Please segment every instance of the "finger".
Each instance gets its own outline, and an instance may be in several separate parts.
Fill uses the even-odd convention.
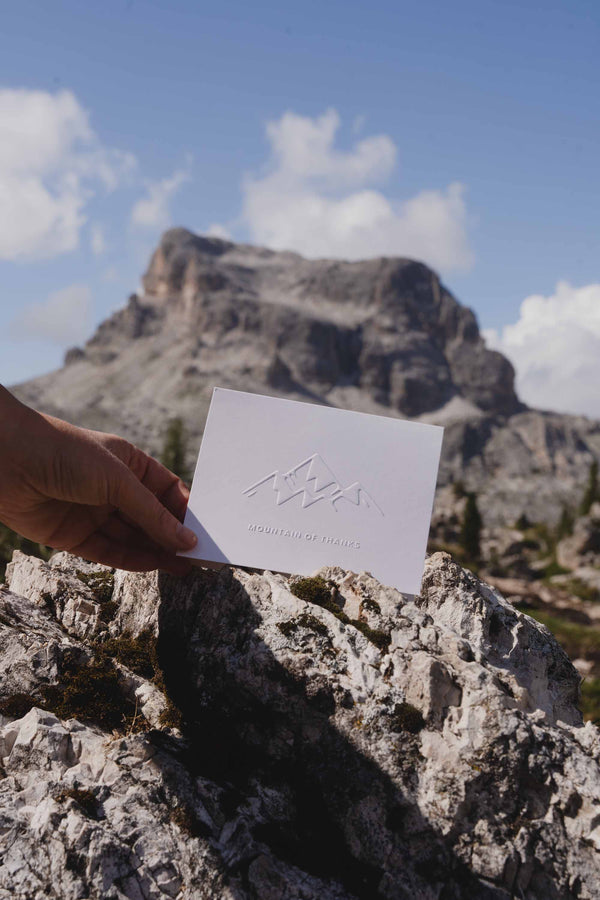
[[[144,572],[162,569],[176,575],[184,575],[189,573],[191,566],[188,560],[175,557],[163,551],[148,550],[124,545],[119,541],[99,532],[97,532],[69,551],[92,562],[97,562],[112,567],[129,571]]]
[[[125,463],[142,484],[158,497],[158,498],[169,511],[179,519],[183,519],[189,498],[189,490],[182,480],[155,459],[134,445],[116,436],[107,436],[105,443],[112,453]]]
[[[120,510],[160,546],[174,553],[178,551],[190,550],[197,544],[197,539],[193,532],[182,524],[167,508],[123,463],[118,463],[110,476],[108,501]]]
[[[103,522],[97,530],[99,533],[104,535],[114,541],[121,543],[124,547],[139,550],[143,550],[153,554],[157,557],[163,557],[166,551],[152,540],[141,530],[135,525],[125,521],[121,517],[119,513],[114,513],[111,517]]]

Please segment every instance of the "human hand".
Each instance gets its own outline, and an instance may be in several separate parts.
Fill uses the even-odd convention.
[[[138,448],[118,436],[79,428],[58,419],[38,413],[22,404],[0,386],[0,521],[26,538],[114,567],[135,571],[148,571],[158,568],[177,574],[187,574],[191,566],[189,560],[176,557],[176,550],[190,550],[196,543],[196,536],[181,524],[189,497],[188,489],[179,478]]]

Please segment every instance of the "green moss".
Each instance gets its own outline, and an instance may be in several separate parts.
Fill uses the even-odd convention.
[[[147,629],[134,638],[128,631],[116,638],[109,638],[97,646],[97,655],[102,656],[108,656],[113,658],[129,669],[142,677],[151,679],[156,675],[158,668],[156,649],[156,639],[151,629]]]
[[[83,583],[94,593],[96,601],[100,604],[101,607],[99,616],[100,620],[106,623],[112,621],[118,609],[118,604],[112,598],[114,590],[114,573],[105,571],[87,573],[80,570],[76,574],[78,579]]]
[[[368,597],[364,597],[361,602],[361,605],[364,610],[377,614],[381,614],[381,607],[376,601]]]
[[[167,698],[167,706],[159,715],[159,723],[162,727],[182,729],[184,722],[183,716],[181,712],[169,698]]]
[[[330,612],[342,623],[352,625],[363,634],[366,638],[380,649],[385,651],[389,647],[390,637],[387,633],[372,628],[365,622],[350,619],[336,603],[332,598],[331,587],[320,575],[315,577],[303,579],[290,586],[290,591],[300,598],[308,602],[316,603]],[[292,623],[283,623],[284,627],[291,629]]]
[[[28,694],[18,692],[8,696],[0,701],[0,714],[11,718],[20,719],[25,715],[35,706],[41,704],[34,697]]]
[[[313,603],[326,607],[331,601],[331,586],[320,576],[301,579],[290,586],[290,591],[296,596],[305,601]]]
[[[152,680],[159,690],[163,692],[167,700],[167,707],[159,714],[159,723],[162,727],[182,729],[184,722],[184,717],[169,695],[158,659],[157,639],[151,629],[146,629],[135,638],[128,632],[116,638],[110,638],[97,645],[97,655],[101,658],[112,658],[142,677]],[[133,719],[124,719],[125,728],[129,723],[129,730],[143,730],[147,724],[143,716],[138,715]]]
[[[208,838],[210,835],[210,830],[207,825],[198,818],[192,810],[185,806],[178,806],[170,813],[170,821],[186,834],[191,837],[200,838]]]
[[[581,686],[580,708],[586,720],[590,720],[597,724],[600,722],[600,678],[586,678],[583,682]]]
[[[111,600],[114,588],[114,574],[111,572],[106,572],[102,571],[86,573],[79,570],[76,574],[79,580],[91,589],[98,602],[102,604]]]
[[[411,704],[403,702],[395,705],[391,718],[391,730],[398,732],[408,732],[412,734],[418,734],[425,726],[425,721],[421,711]]]
[[[120,686],[119,674],[111,660],[104,657],[97,657],[84,664],[70,666],[63,672],[60,684],[44,686],[42,690],[43,706],[61,719],[76,718],[83,721],[90,721],[108,730],[116,729],[123,730],[136,714],[135,704],[124,694]]]
[[[277,627],[287,638],[300,628],[305,628],[325,637],[329,637],[329,631],[326,625],[317,618],[306,613],[304,613],[294,619],[286,622],[278,623]]]
[[[352,620],[351,624],[364,635],[367,639],[381,650],[383,651],[387,651],[392,637],[386,632],[372,628],[365,622],[358,620]]]
[[[293,619],[285,622],[277,623],[277,627],[285,637],[290,637],[298,628],[297,620]]]
[[[101,604],[101,608],[99,617],[101,621],[107,623],[111,621],[114,617],[118,609],[119,604],[111,600],[109,600]]]
[[[330,612],[340,621],[345,624],[354,624],[354,621],[350,619],[350,617],[340,609],[340,607],[331,600],[324,608]]]
[[[87,789],[80,789],[75,787],[67,789],[58,794],[55,799],[59,802],[64,802],[70,799],[75,801],[84,811],[90,818],[96,818],[98,810],[96,797],[92,791]]]

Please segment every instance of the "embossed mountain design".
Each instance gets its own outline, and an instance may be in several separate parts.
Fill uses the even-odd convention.
[[[269,485],[276,494],[276,505],[281,505],[298,496],[302,496],[301,508],[306,508],[321,500],[329,502],[336,511],[339,501],[346,501],[357,507],[376,510],[380,515],[384,515],[381,509],[361,483],[357,481],[343,487],[319,453],[315,453],[295,466],[283,473],[275,470],[245,489],[243,493],[249,497],[255,496],[261,487]]]

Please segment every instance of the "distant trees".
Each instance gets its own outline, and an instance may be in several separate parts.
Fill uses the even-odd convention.
[[[183,422],[180,417],[173,417],[167,424],[162,451],[160,459],[163,465],[179,477],[185,481],[190,476],[186,466],[187,442],[187,436]]]
[[[586,488],[579,511],[581,515],[586,515],[589,513],[593,503],[600,499],[600,494],[598,486],[598,463],[595,459],[591,464]]]
[[[467,495],[461,527],[459,542],[468,560],[473,561],[479,561],[481,554],[481,548],[480,543],[482,524],[482,520],[478,507],[475,493],[470,491]]]
[[[573,533],[574,523],[574,517],[572,512],[565,506],[562,510],[561,517],[558,524],[556,532],[556,540],[559,541]]]
[[[519,517],[515,523],[515,528],[521,531],[525,531],[529,529],[532,524],[524,512]]]

